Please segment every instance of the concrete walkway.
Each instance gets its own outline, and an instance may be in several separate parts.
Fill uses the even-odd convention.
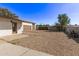
[[[45,53],[34,50],[28,48],[24,48],[24,47],[11,44],[6,42],[2,40],[0,40],[0,56],[50,56],[50,54]]]

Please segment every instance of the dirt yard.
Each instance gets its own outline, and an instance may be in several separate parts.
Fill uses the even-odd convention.
[[[64,56],[68,56],[77,55],[75,56],[79,55],[79,43],[78,43],[72,39],[70,39],[62,32],[51,32],[41,31],[38,31],[34,32],[28,32],[24,34],[29,35],[29,37],[26,37],[19,39],[11,41],[11,43],[22,46],[30,48],[36,50],[48,53],[52,55],[61,56],[66,55]]]

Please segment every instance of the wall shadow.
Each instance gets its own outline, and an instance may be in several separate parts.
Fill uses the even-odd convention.
[[[76,43],[79,43],[79,33],[78,35],[76,34],[69,34],[65,33],[69,39],[73,39]]]
[[[73,40],[75,40],[78,44],[79,42],[79,38],[73,38]]]

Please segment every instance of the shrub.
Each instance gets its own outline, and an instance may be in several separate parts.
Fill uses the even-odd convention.
[[[48,30],[48,25],[37,25],[37,30]]]

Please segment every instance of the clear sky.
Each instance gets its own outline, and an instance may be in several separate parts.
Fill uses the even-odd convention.
[[[6,3],[8,4],[3,3],[5,4],[1,3],[0,6],[0,7],[7,8],[18,16],[19,16],[20,19],[25,20],[36,22],[38,24],[55,24],[53,23],[57,22],[58,19],[57,18],[58,14],[66,13],[71,19],[71,24],[79,24],[79,4],[75,3],[70,4],[62,3],[64,4],[60,3],[61,4],[57,3],[50,3],[52,4],[48,3],[50,4],[46,3],[24,3],[26,4],[22,3],[15,3],[11,4],[13,3]]]

